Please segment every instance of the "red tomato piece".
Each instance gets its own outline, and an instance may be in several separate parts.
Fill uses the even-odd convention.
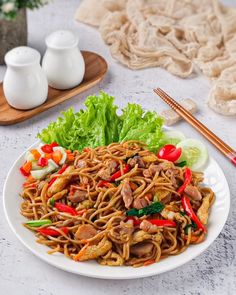
[[[161,159],[167,160],[171,162],[175,162],[176,161],[180,158],[182,151],[182,149],[180,148],[176,148],[174,145],[168,144],[164,146],[163,146],[159,151],[157,155],[158,158]]]

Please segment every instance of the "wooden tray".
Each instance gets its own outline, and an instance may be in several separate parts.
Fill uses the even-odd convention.
[[[45,103],[33,109],[29,110],[18,110],[11,107],[7,102],[4,95],[3,90],[3,85],[4,84],[0,83],[0,125],[8,125],[17,123],[23,121],[36,115],[54,106],[67,100],[88,89],[95,85],[103,79],[107,71],[108,67],[106,61],[102,57],[95,53],[87,51],[82,51],[83,56],[85,61],[85,75],[82,83],[78,86],[74,88],[67,90],[59,90],[49,87],[48,98]]]

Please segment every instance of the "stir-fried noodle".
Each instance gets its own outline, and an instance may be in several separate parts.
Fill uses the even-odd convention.
[[[207,234],[194,223],[184,209],[178,189],[184,182],[186,168],[176,166],[171,162],[159,160],[154,153],[147,150],[144,144],[136,141],[130,141],[123,143],[113,143],[108,146],[100,147],[93,149],[89,148],[82,152],[75,152],[75,161],[66,163],[68,166],[62,174],[49,174],[46,179],[39,181],[33,186],[24,189],[22,195],[21,214],[30,220],[49,219],[53,223],[42,225],[40,229],[50,229],[56,231],[57,235],[42,233],[38,227],[33,227],[28,224],[24,226],[34,231],[38,242],[52,248],[48,253],[60,252],[72,259],[79,261],[95,259],[102,265],[125,265],[140,266],[150,264],[170,255],[180,254],[191,244],[201,243]],[[214,194],[211,189],[201,185],[203,178],[203,173],[193,172],[191,182],[185,190],[186,195],[190,201],[192,207],[202,224],[206,225],[210,208],[214,200]],[[155,203],[163,204],[161,211],[150,215],[127,216],[130,209],[135,208],[134,213]],[[76,209],[76,214],[59,209],[58,204],[64,204]],[[150,222],[154,220],[169,220],[172,224],[160,225]],[[114,179],[115,172],[118,178]]]

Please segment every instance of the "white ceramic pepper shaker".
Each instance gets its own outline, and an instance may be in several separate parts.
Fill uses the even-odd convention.
[[[45,54],[43,58],[42,67],[45,72],[50,86],[57,89],[67,89],[72,88],[80,84],[83,79],[85,70],[85,65],[83,57],[78,47],[78,38],[75,34],[70,31],[64,30],[59,30],[61,31],[56,31],[46,37],[46,41],[47,49]]]
[[[23,46],[22,47],[18,47],[11,50],[5,55],[5,61],[7,66],[7,70],[4,79],[3,84],[3,88],[5,96],[9,104],[16,109],[20,109],[24,110],[34,108],[44,103],[47,98],[48,90],[48,85],[46,76],[42,69],[40,65],[40,53],[36,50],[32,48]]]

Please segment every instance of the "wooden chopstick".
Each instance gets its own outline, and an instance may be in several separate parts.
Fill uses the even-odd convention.
[[[176,112],[185,120],[198,131],[209,141],[221,152],[236,166],[236,152],[228,145],[218,137],[204,125],[182,106],[178,103],[160,88],[156,88],[158,89],[154,89],[154,92],[161,97],[163,101],[164,101]]]
[[[195,129],[197,125],[197,127],[200,129],[196,129],[202,133],[201,130],[204,130],[207,134],[213,140],[215,139],[221,147],[225,149],[230,153],[232,153],[233,150],[225,143],[213,133],[204,125],[199,121],[188,111],[180,105],[173,99],[162,90],[163,89],[158,88],[157,91],[154,91],[164,100],[166,96],[167,98],[168,96],[168,101],[165,101],[168,104],[182,117],[182,115],[183,114],[179,113],[179,109],[183,109],[181,111],[190,119],[188,120],[193,120],[196,125],[195,127]],[[169,101],[171,101],[172,105],[169,104]],[[189,123],[192,125],[190,121]],[[204,134],[203,134],[204,136],[206,135]],[[174,107],[171,106],[173,105]],[[161,96],[162,94],[162,98]]]

